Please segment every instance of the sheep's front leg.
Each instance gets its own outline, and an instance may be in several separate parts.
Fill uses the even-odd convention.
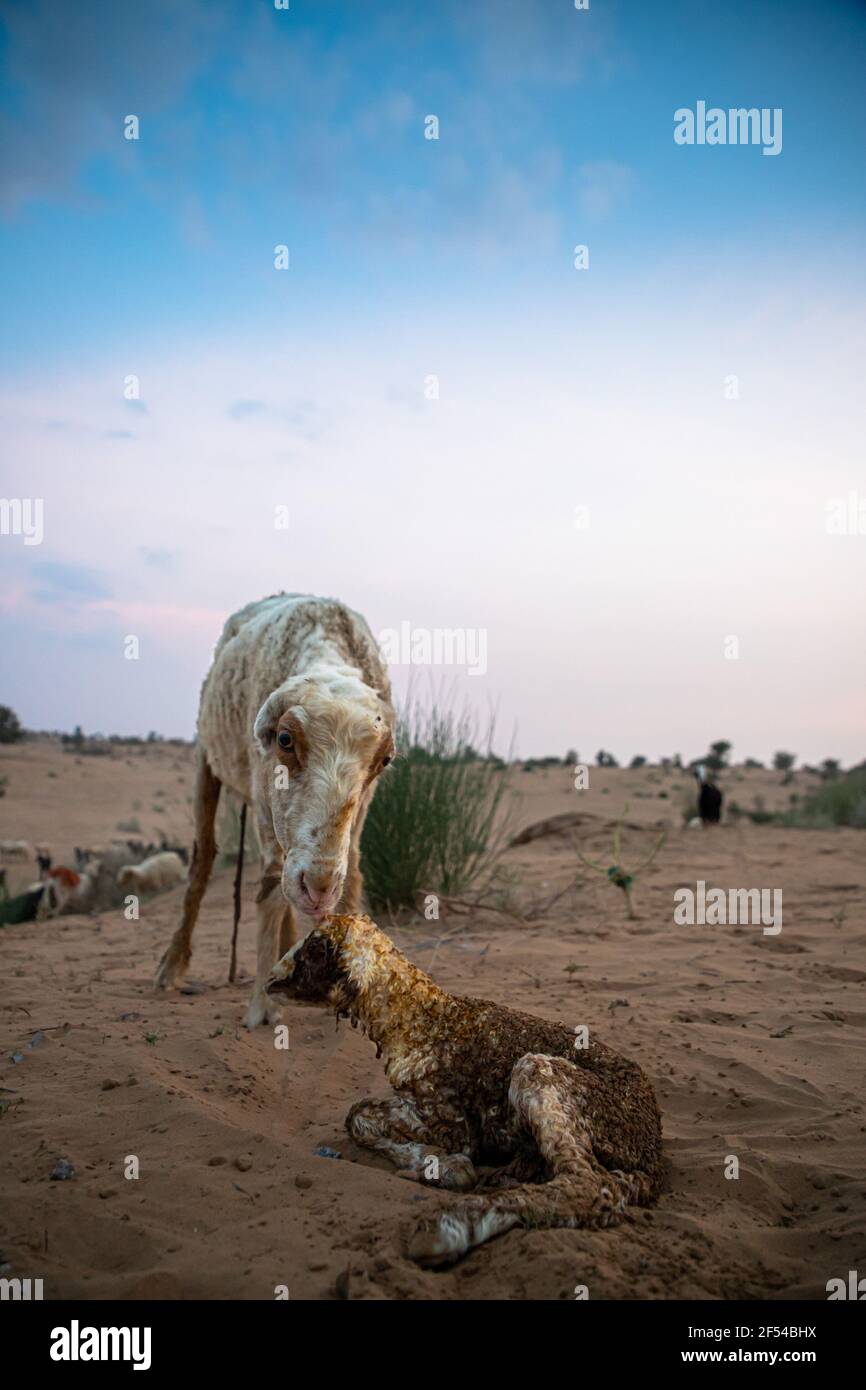
[[[477,1177],[470,1155],[468,1135],[465,1125],[438,1117],[436,1123],[431,1125],[412,1099],[399,1097],[388,1101],[365,1100],[354,1104],[346,1118],[346,1128],[358,1144],[385,1155],[401,1171],[431,1185],[463,1192],[475,1186]]]
[[[295,932],[294,914],[284,898],[281,886],[283,851],[273,834],[269,810],[261,808],[258,815],[258,832],[262,857],[262,875],[256,899],[257,933],[257,964],[255,984],[245,1019],[246,1026],[251,1029],[263,1023],[274,1024],[282,1019],[282,1010],[277,1000],[265,994],[265,986],[275,961],[294,944]]]

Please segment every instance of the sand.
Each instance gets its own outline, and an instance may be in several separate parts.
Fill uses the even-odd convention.
[[[388,1094],[381,1065],[368,1041],[316,1009],[289,1005],[290,1049],[278,1050],[267,1028],[250,1035],[241,1026],[250,975],[228,986],[232,874],[227,868],[213,878],[197,931],[191,978],[203,991],[154,997],[152,971],[178,919],[182,889],[145,904],[137,923],[117,912],[2,928],[0,1258],[5,1274],[43,1278],[46,1298],[272,1298],[280,1285],[295,1299],[571,1299],[580,1284],[596,1299],[826,1298],[826,1281],[866,1267],[866,1116],[865,1112],[866,836],[857,830],[799,831],[739,822],[708,832],[685,829],[680,811],[689,779],[657,769],[592,771],[590,791],[576,793],[562,768],[518,774],[517,826],[572,809],[586,814],[577,832],[584,854],[608,861],[612,822],[627,802],[624,863],[647,851],[664,821],[669,837],[635,892],[636,921],[628,921],[620,892],[581,867],[569,836],[545,837],[506,854],[510,901],[529,921],[487,908],[431,922],[408,916],[393,927],[399,946],[448,989],[485,996],[575,1026],[585,1023],[644,1066],[655,1083],[663,1116],[670,1179],[659,1205],[607,1231],[512,1231],[446,1272],[421,1272],[404,1255],[406,1235],[418,1218],[449,1198],[396,1177],[389,1164],[356,1148],[342,1126],[349,1104],[363,1096]],[[0,836],[50,842],[57,863],[70,859],[73,844],[107,843],[119,822],[138,816],[144,837],[189,838],[190,749],[161,747],[80,761],[47,741],[0,750],[0,775],[10,779],[0,806]],[[757,926],[674,926],[673,892],[702,878],[711,886],[782,888],[784,930],[770,937]],[[759,795],[771,809],[809,785],[804,774],[785,787],[776,772],[729,773],[724,790],[746,807]],[[246,879],[239,960],[249,973],[254,963],[254,870]],[[59,1182],[49,1176],[60,1156],[72,1162],[76,1176]],[[14,887],[35,877],[32,866],[8,866]],[[730,1155],[739,1159],[739,1179],[724,1177]]]

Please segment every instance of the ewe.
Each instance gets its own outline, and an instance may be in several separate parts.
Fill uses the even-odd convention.
[[[257,975],[246,1019],[248,1028],[279,1017],[279,1007],[265,996],[264,986],[274,962],[296,941],[295,909],[312,922],[335,910],[353,912],[360,906],[362,883],[358,858],[361,831],[378,776],[394,755],[390,684],[374,639],[364,619],[336,600],[282,594],[250,604],[227,621],[203,686],[199,710],[194,849],[181,922],[157,970],[156,987],[177,983],[190,963],[192,934],[216,853],[214,822],[222,783],[253,809],[263,872],[257,897],[258,939]]]

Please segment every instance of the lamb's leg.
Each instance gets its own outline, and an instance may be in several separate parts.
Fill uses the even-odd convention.
[[[193,853],[184,899],[181,922],[161,960],[155,978],[155,988],[160,989],[177,983],[185,973],[191,957],[191,942],[193,932],[216,854],[216,842],[214,830],[221,785],[209,766],[203,748],[199,745],[197,755],[197,767],[194,798],[195,834]]]
[[[604,1147],[617,1146],[617,1139],[633,1125],[648,1132],[636,1134],[635,1150],[655,1154],[661,1141],[654,1100],[644,1113],[632,1112],[631,1105],[613,1091],[609,1080],[558,1057],[528,1053],[514,1065],[508,1098],[519,1127],[529,1133],[553,1175],[547,1183],[519,1185],[494,1195],[467,1197],[416,1231],[409,1245],[409,1257],[426,1266],[444,1265],[462,1257],[472,1248],[516,1226],[602,1227],[618,1220],[628,1202],[646,1203],[656,1196],[658,1173],[611,1171],[600,1165],[592,1149],[598,1132]],[[648,1084],[636,1069],[632,1075],[645,1085],[651,1098]],[[617,1121],[617,1108],[627,1116]]]
[[[399,1097],[388,1101],[364,1100],[353,1105],[346,1119],[346,1127],[353,1139],[362,1146],[383,1154],[400,1170],[416,1177],[421,1181],[450,1190],[464,1191],[474,1187],[478,1179],[469,1154],[468,1136],[460,1125],[442,1121],[431,1127],[411,1099]]]

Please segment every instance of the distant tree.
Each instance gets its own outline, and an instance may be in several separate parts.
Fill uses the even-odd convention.
[[[630,761],[630,769],[638,769],[646,765],[647,759],[642,755],[637,755]]]
[[[600,750],[596,755],[596,762],[599,767],[618,767],[619,765],[614,756],[604,750]]]
[[[778,771],[787,772],[793,768],[796,761],[796,755],[789,752],[779,751],[774,754],[773,765],[774,769]]]
[[[716,771],[724,769],[727,765],[727,758],[732,746],[731,742],[724,740],[720,740],[710,744],[710,749],[705,761],[709,767]]]
[[[579,756],[576,750],[569,749],[566,754],[563,761],[565,766],[575,766],[579,761]]]
[[[825,780],[832,780],[838,777],[840,772],[840,762],[835,759],[825,759],[820,766],[820,775]]]
[[[10,707],[0,705],[0,743],[14,743],[24,738],[24,731],[16,714]]]
[[[673,760],[669,757],[662,757],[660,760],[660,766],[665,771],[669,771],[673,765]]]
[[[751,757],[747,757],[744,764],[747,769],[763,769],[764,764],[758,760]]]
[[[680,754],[676,753],[673,757],[673,767],[678,769],[682,769],[682,758]]]

